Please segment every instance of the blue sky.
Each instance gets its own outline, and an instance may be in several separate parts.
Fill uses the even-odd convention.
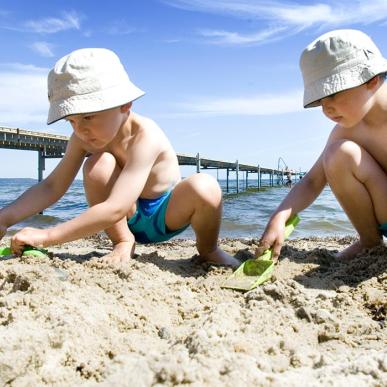
[[[177,152],[193,155],[198,152],[205,157],[275,168],[281,156],[290,168],[308,170],[322,150],[332,125],[321,113],[320,108],[306,110],[302,108],[302,80],[298,65],[300,53],[307,44],[326,31],[341,28],[361,29],[372,37],[383,53],[387,57],[387,1],[297,1],[218,0],[114,0],[99,2],[89,0],[37,1],[1,0],[0,5],[0,42],[2,49],[0,60],[0,125],[70,135],[71,130],[68,124],[62,122],[49,126],[45,124],[48,107],[46,85],[46,74],[58,59],[75,49],[86,47],[104,47],[114,50],[121,58],[133,82],[146,92],[145,96],[134,103],[133,110],[153,118],[167,134]],[[37,177],[37,153],[0,149],[1,177]],[[55,166],[56,161],[48,160],[46,174]]]

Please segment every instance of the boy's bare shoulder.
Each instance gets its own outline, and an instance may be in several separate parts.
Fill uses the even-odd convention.
[[[344,127],[338,124],[333,128],[329,136],[328,140],[328,144],[340,140],[351,140],[357,142],[359,142],[357,140],[359,136],[359,132],[363,133],[364,136],[364,130],[360,130],[362,129],[360,122],[359,124],[353,127],[349,128]]]
[[[343,128],[341,126],[337,125],[335,125],[335,126],[331,131],[328,138],[327,142],[327,146],[328,145],[334,142],[343,138],[344,138]]]
[[[133,144],[137,144],[140,142],[145,142],[149,147],[153,145],[157,149],[163,149],[168,146],[169,142],[165,134],[159,126],[155,121],[147,117],[136,114],[133,119],[137,128],[136,133]]]
[[[140,115],[136,113],[131,113],[135,115],[134,116],[133,119],[140,130],[149,131],[161,131],[161,129],[157,123],[153,120],[151,118]]]
[[[147,117],[136,114],[132,117],[135,128],[135,133],[132,138],[131,145],[137,147],[141,144],[146,147],[148,152],[152,149],[157,152],[161,152],[166,149],[170,148],[169,141],[166,136],[162,130],[155,121]]]

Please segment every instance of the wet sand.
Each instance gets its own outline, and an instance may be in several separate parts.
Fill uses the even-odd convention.
[[[232,269],[195,264],[195,243],[188,240],[177,240],[154,246],[137,246],[138,256],[123,267],[111,268],[97,260],[109,251],[109,243],[101,236],[49,248],[53,256],[45,258],[26,257],[0,260],[0,385],[15,386],[152,386],[157,385],[212,386],[383,386],[387,380],[386,320],[387,298],[387,247],[381,247],[371,250],[348,263],[339,262],[332,253],[352,243],[349,238],[301,239],[288,241],[282,251],[281,259],[270,281],[247,293],[220,288],[220,283],[232,273]],[[251,258],[252,242],[246,239],[232,240],[222,240],[221,247],[242,259]]]

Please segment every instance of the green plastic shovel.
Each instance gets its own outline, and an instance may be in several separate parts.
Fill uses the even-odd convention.
[[[26,247],[23,251],[22,257],[23,256],[27,256],[44,257],[48,255],[48,251],[44,249],[40,249],[32,247]],[[0,247],[0,256],[9,256],[13,254],[10,248],[11,247]]]
[[[236,270],[221,286],[223,288],[228,288],[237,290],[248,291],[258,286],[268,280],[272,275],[274,268],[274,261],[271,259],[272,255],[272,249],[268,249],[259,257],[255,259],[249,259],[244,262]],[[296,225],[299,223],[300,219],[297,215],[293,215],[287,222],[285,228],[285,240],[292,233]]]

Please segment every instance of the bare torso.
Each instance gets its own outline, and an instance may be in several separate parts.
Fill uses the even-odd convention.
[[[154,160],[142,191],[140,197],[145,198],[155,198],[174,187],[181,178],[180,173],[177,156],[169,141],[161,129],[151,120],[135,113],[131,112],[127,121],[121,127],[112,141],[102,148],[97,148],[80,140],[83,149],[87,152],[92,154],[103,152],[109,152],[114,156],[120,168],[123,169],[128,163],[137,162],[130,157],[134,153],[133,150],[142,147],[142,152],[153,153]],[[145,154],[140,152],[140,156]]]

